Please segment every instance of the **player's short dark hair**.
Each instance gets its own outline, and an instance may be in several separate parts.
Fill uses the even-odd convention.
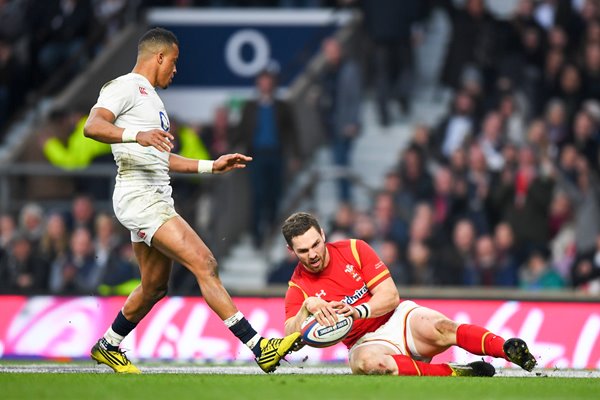
[[[156,27],[147,31],[140,39],[138,43],[138,52],[142,50],[145,46],[160,45],[175,45],[179,46],[179,42],[177,38],[174,33],[166,29],[160,27]]]
[[[321,228],[316,218],[312,215],[308,213],[304,212],[297,212],[288,217],[285,221],[282,227],[282,233],[288,245],[292,248],[292,239],[305,233],[313,226],[320,234]]]

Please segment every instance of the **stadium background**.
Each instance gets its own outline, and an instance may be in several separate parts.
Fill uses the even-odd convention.
[[[353,2],[214,2],[74,1],[90,29],[49,34],[31,28],[43,12],[62,13],[59,3],[12,0],[1,3],[2,21],[17,21],[21,24],[3,24],[0,43],[3,50],[0,167],[0,289],[0,358],[82,359],[124,299],[120,298],[137,279],[124,233],[111,216],[110,193],[116,169],[105,147],[88,151],[92,145],[81,141],[81,123],[105,81],[132,69],[137,38],[149,26],[161,25],[172,29],[181,39],[182,54],[173,86],[161,93],[175,127],[193,129],[209,148],[208,132],[219,123],[217,110],[226,109],[227,130],[234,133],[244,101],[253,96],[254,75],[266,67],[279,73],[280,92],[294,107],[301,146],[302,166],[289,169],[277,221],[298,208],[317,212],[334,238],[350,235],[366,239],[377,248],[393,270],[402,296],[435,307],[457,320],[476,322],[507,336],[519,335],[528,341],[544,367],[600,368],[599,262],[597,189],[599,120],[594,57],[599,14],[597,1],[533,1],[530,19],[523,12],[525,1],[487,1],[479,29],[485,39],[475,58],[466,61],[459,56],[470,43],[460,43],[460,28],[471,22],[462,2],[431,1],[411,15],[401,15],[413,36],[394,39],[414,50],[397,67],[413,85],[390,103],[389,117],[383,118],[377,107],[377,71],[374,32],[364,23],[366,10]],[[282,334],[284,279],[292,270],[275,222],[258,246],[251,234],[251,191],[247,175],[241,173],[214,179],[173,177],[176,203],[218,256],[223,280],[254,325],[268,335]],[[493,259],[506,258],[493,229],[505,221],[482,212],[476,195],[467,195],[469,206],[453,210],[433,228],[445,232],[441,238],[418,238],[415,199],[427,203],[434,214],[439,197],[433,182],[447,164],[459,183],[454,157],[443,152],[458,96],[465,93],[473,99],[472,126],[454,153],[463,152],[466,183],[477,173],[477,149],[482,150],[491,188],[507,164],[520,162],[514,154],[522,147],[535,148],[538,168],[551,166],[556,183],[542,203],[541,238],[524,235],[514,250],[513,277],[506,282],[494,274],[503,267],[490,261],[485,249],[492,238]],[[250,360],[249,352],[239,347],[207,308],[186,271],[176,265],[170,293],[127,343],[133,357],[205,361]],[[325,62],[319,46],[332,34],[362,69],[361,132],[354,144],[350,165],[341,167],[332,160],[330,133],[323,128],[319,106]],[[96,281],[83,284],[50,279],[51,272],[65,268],[78,226],[87,227],[87,255],[104,260]],[[417,150],[427,170],[419,179],[432,181],[430,192],[418,194],[408,206],[404,194],[419,192],[409,184],[405,165]],[[475,228],[476,238],[458,260],[442,257],[460,247],[452,232],[465,215]],[[345,360],[341,346],[326,350],[306,349],[293,359],[313,362]],[[348,176],[352,183],[352,201],[338,199],[336,179]],[[496,109],[501,111],[502,126],[497,133],[484,122]],[[541,84],[552,71],[554,51],[563,56],[551,86]],[[43,246],[52,226],[63,225],[56,245]],[[505,42],[511,29],[523,35],[523,45],[512,48]],[[502,114],[500,98],[512,96],[516,112]],[[591,128],[581,134],[574,124],[581,110]],[[561,103],[564,120],[556,122],[550,108]],[[452,352],[443,360],[468,361],[466,354]],[[586,191],[577,175],[589,175],[592,189]],[[576,72],[580,82],[574,90],[568,80]],[[464,271],[464,280],[440,279]],[[500,85],[506,77],[513,78],[510,91]],[[537,31],[540,49],[528,45]],[[392,3],[382,1],[379,8],[393,10]],[[443,271],[449,259],[457,270]],[[533,132],[541,120],[541,133]]]

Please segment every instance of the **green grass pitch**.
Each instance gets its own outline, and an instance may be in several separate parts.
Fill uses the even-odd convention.
[[[230,400],[245,399],[275,400],[336,399],[346,400],[361,399],[421,399],[428,400],[441,399],[464,400],[495,399],[501,400],[516,399],[522,400],[541,399],[600,399],[600,378],[568,378],[538,377],[534,378],[502,377],[487,378],[364,376],[338,375],[213,375],[191,374],[148,374],[140,376],[108,374],[42,374],[32,373],[12,374],[2,373],[0,377],[0,399],[16,399],[125,399],[129,400],[140,399],[148,400],[155,399],[171,400],[188,399],[226,399]]]

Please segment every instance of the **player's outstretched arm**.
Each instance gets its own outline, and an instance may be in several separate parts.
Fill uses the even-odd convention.
[[[171,154],[169,160],[169,170],[172,172],[187,173],[205,173],[222,174],[235,169],[245,168],[247,163],[253,159],[242,154],[234,153],[236,154],[227,154],[220,157],[216,160],[198,160],[185,157],[175,154]]]
[[[169,151],[174,147],[171,142],[174,138],[170,133],[159,129],[154,129],[147,131],[139,131],[118,127],[114,125],[115,117],[113,113],[109,110],[101,107],[97,107],[92,109],[84,127],[84,135],[89,138],[105,143],[111,144],[116,143],[132,143],[136,142],[143,146],[152,146],[161,152]]]

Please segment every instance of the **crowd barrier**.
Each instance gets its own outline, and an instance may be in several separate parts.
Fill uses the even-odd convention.
[[[436,309],[458,322],[479,324],[506,338],[516,336],[525,339],[543,367],[600,369],[600,308],[597,303],[580,302],[419,299],[418,304]],[[92,345],[104,332],[124,302],[123,297],[106,297],[0,296],[0,359],[36,358],[65,360],[86,358]],[[122,344],[133,360],[166,359],[180,361],[215,362],[248,361],[252,359],[252,353],[234,337],[200,297],[169,297],[161,301]],[[279,336],[283,334],[284,309],[283,298],[260,298],[238,297],[235,302],[257,330],[268,336]],[[347,351],[343,345],[339,344],[330,348],[320,349],[306,347],[287,358],[293,363],[343,362],[347,360]],[[459,348],[454,347],[435,358],[434,362],[469,362],[481,358],[467,353]],[[493,360],[494,365],[502,367],[509,366],[502,360]]]

